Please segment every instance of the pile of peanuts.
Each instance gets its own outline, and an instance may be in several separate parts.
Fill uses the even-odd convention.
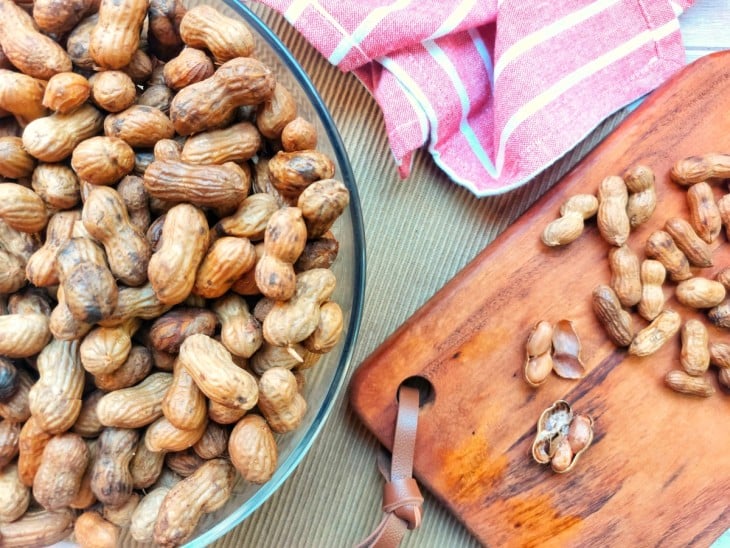
[[[565,245],[577,239],[583,231],[585,220],[597,215],[597,227],[603,239],[612,246],[608,254],[611,277],[610,283],[596,286],[592,296],[593,310],[615,346],[627,348],[630,355],[642,357],[652,355],[679,332],[681,337],[680,367],[667,372],[663,380],[669,388],[684,394],[707,397],[717,392],[708,374],[711,365],[716,366],[718,383],[730,389],[730,344],[711,340],[705,321],[694,318],[683,319],[679,311],[667,307],[664,285],[667,278],[675,283],[674,296],[681,305],[690,309],[704,311],[709,322],[720,328],[730,328],[730,267],[721,268],[712,280],[696,271],[714,266],[713,251],[724,226],[730,237],[730,193],[716,199],[711,183],[730,178],[730,154],[711,153],[680,159],[672,168],[670,177],[676,184],[687,187],[686,199],[689,211],[689,221],[679,217],[666,219],[662,229],[653,231],[644,244],[645,259],[640,258],[627,244],[631,230],[650,219],[657,206],[655,175],[650,167],[638,165],[630,169],[622,176],[608,176],[600,183],[597,197],[589,194],[573,195],[562,205],[560,217],[545,227],[541,240],[548,246]],[[632,309],[649,324],[635,331]]]
[[[343,330],[343,311],[331,298],[337,281],[331,269],[340,245],[330,229],[349,204],[348,188],[334,177],[335,163],[318,149],[314,124],[298,115],[294,96],[254,55],[254,37],[243,23],[202,4],[188,10],[177,0],[42,0],[31,3],[0,1],[0,361],[0,546],[49,545],[73,534],[80,546],[114,546],[125,526],[137,541],[176,546],[190,538],[203,515],[224,506],[238,477],[258,485],[269,480],[277,467],[276,435],[292,431],[301,424],[308,406],[302,394],[306,370],[337,345]]]

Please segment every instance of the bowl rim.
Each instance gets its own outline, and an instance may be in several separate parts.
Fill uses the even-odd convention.
[[[279,37],[241,0],[222,0],[225,4],[238,12],[278,55],[281,62],[285,64],[302,88],[321,121],[334,150],[340,170],[339,177],[348,188],[350,195],[349,207],[354,239],[354,276],[353,301],[347,333],[333,379],[324,397],[324,403],[317,413],[302,440],[285,461],[280,464],[270,480],[261,486],[254,496],[208,530],[186,543],[185,547],[195,547],[210,544],[237,526],[254,512],[277,491],[296,469],[320,433],[340,393],[351,361],[361,322],[365,288],[365,264],[366,250],[361,205],[352,168],[344,144],[328,109],[308,75]]]

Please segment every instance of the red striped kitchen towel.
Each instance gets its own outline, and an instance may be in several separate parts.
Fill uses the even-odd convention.
[[[606,117],[659,85],[686,62],[677,18],[694,0],[260,0],[284,15],[328,60],[344,71],[353,71],[374,96],[382,110],[392,151],[402,177],[408,177],[414,151],[426,145],[436,162],[452,180],[480,196],[501,193],[522,185],[573,147]]]

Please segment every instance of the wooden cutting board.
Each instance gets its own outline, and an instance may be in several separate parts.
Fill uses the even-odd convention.
[[[657,174],[658,207],[650,222],[631,233],[629,246],[642,256],[646,237],[672,215],[687,218],[686,191],[668,179],[669,168],[679,158],[711,151],[730,152],[730,51],[699,59],[655,92],[583,161],[437,293],[358,367],[350,384],[350,401],[357,414],[384,445],[391,447],[395,419],[397,387],[406,379],[414,376],[431,382],[432,395],[421,409],[414,470],[419,481],[451,510],[482,543],[493,546],[707,546],[730,527],[730,392],[720,388],[713,368],[712,381],[719,391],[708,399],[676,394],[662,384],[665,372],[679,367],[679,335],[653,356],[638,359],[611,345],[591,310],[591,291],[597,284],[610,282],[606,245],[592,220],[579,240],[563,248],[546,248],[539,239],[544,226],[557,216],[561,204],[574,193],[596,193],[600,180],[638,163],[650,165]],[[560,398],[569,401],[577,412],[591,415],[595,421],[595,441],[570,473],[559,475],[531,460],[530,449],[539,413]],[[555,321],[572,319],[582,342],[587,375],[577,382],[553,376],[537,390],[529,387],[522,378],[525,341],[532,325],[541,319]],[[714,267],[694,271],[710,278],[723,266],[730,266],[730,247],[724,234],[715,242]],[[674,284],[665,284],[668,305],[681,312],[683,319],[703,316],[682,306],[673,299]],[[710,340],[730,342],[730,331],[710,327]],[[718,197],[728,191],[725,182],[713,185]],[[647,324],[634,313],[636,330]]]

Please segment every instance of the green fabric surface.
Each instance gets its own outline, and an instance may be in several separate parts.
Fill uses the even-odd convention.
[[[505,195],[479,199],[450,181],[424,151],[417,153],[410,179],[400,180],[388,145],[383,120],[376,103],[356,78],[333,67],[278,14],[255,2],[246,2],[283,41],[310,76],[333,117],[349,154],[362,204],[367,246],[366,296],[360,332],[345,385],[321,433],[306,457],[282,487],[248,519],[215,543],[215,547],[327,547],[352,546],[371,532],[381,519],[382,479],[375,464],[379,445],[348,407],[346,387],[354,369],[388,336],[559,179],[563,174],[615,127],[622,115],[616,114],[574,150],[527,185]],[[467,547],[480,545],[437,499],[425,492],[424,519],[420,529],[407,532],[402,547]]]

